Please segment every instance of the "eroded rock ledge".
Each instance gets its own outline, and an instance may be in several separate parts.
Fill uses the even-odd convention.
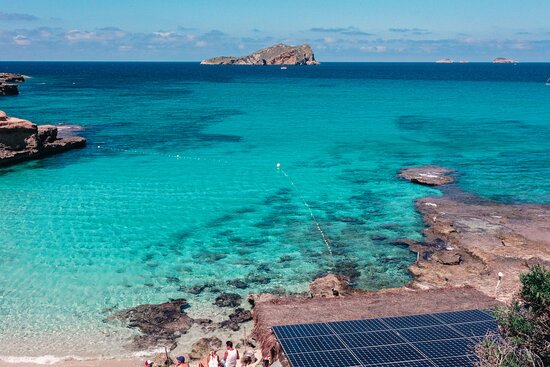
[[[29,121],[13,117],[9,117],[2,111],[0,111],[0,167],[7,166],[30,160],[38,159],[46,156],[63,152],[71,149],[84,147],[86,143],[85,138],[78,136],[74,136],[70,133],[75,130],[74,126],[69,126],[37,125]]]
[[[18,95],[19,93],[18,84],[12,84],[15,83],[21,83],[25,81],[25,77],[19,74],[5,73],[0,73],[0,96],[13,95]]]
[[[314,54],[311,48],[307,43],[299,46],[291,46],[282,44],[278,44],[257,51],[249,55],[237,57],[223,56],[207,59],[202,61],[201,64],[208,65],[316,65],[320,63],[315,60]]]
[[[529,266],[536,264],[550,265],[550,204],[505,204],[479,198],[456,188],[443,190],[443,197],[428,197],[417,200],[416,208],[422,215],[427,227],[423,232],[425,239],[421,242],[407,240],[399,241],[418,253],[418,261],[409,268],[414,279],[410,286],[418,288],[434,288],[446,286],[471,286],[489,296],[494,297],[501,301],[508,301],[520,288],[519,274],[528,270]],[[498,284],[499,272],[503,274],[502,280]],[[452,172],[444,167],[442,172]]]

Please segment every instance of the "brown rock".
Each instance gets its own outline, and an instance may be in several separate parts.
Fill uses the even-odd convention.
[[[37,126],[31,122],[17,118],[9,117],[2,111],[0,111],[0,166],[6,166],[63,152],[71,149],[84,147],[87,141],[82,137],[70,135],[70,131],[75,131],[78,129],[73,125],[66,129],[63,129],[63,137],[58,136],[58,131],[57,127],[50,125]]]
[[[310,284],[309,288],[309,292],[312,297],[335,297],[343,294],[347,289],[350,281],[348,277],[340,275],[329,274],[325,276],[317,279],[316,279]]]
[[[433,259],[438,262],[445,265],[459,265],[462,261],[462,257],[460,253],[445,251],[435,253],[432,257]]]
[[[222,347],[222,342],[219,338],[215,337],[209,338],[202,338],[193,344],[191,352],[189,354],[190,359],[197,360],[202,358],[206,355],[212,350],[217,350]]]
[[[42,145],[50,143],[54,143],[57,139],[57,127],[56,127],[52,125],[40,125],[42,126],[38,126],[38,141],[40,145]]]
[[[412,182],[424,185],[432,186],[436,186],[448,184],[453,182],[455,180],[447,174],[454,172],[448,168],[431,165],[425,165],[425,166],[406,168],[399,171],[399,176]]]
[[[154,355],[152,359],[153,365],[154,366],[170,366],[176,363],[170,358],[171,357],[164,352],[161,353],[158,353]]]

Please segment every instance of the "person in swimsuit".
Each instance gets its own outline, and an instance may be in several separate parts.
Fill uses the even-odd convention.
[[[224,356],[225,366],[226,367],[236,367],[237,361],[239,358],[239,354],[237,350],[233,348],[233,344],[231,341],[227,341],[226,344],[227,349]]]

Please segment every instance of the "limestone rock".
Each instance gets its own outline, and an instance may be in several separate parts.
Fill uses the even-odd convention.
[[[225,56],[208,59],[202,61],[201,64],[208,65],[295,65],[315,65],[319,64],[315,59],[313,52],[310,46],[306,44],[298,46],[290,46],[282,44],[278,44],[259,50],[249,55],[238,57],[225,57]]]
[[[12,117],[8,117],[5,112],[0,111],[0,166],[6,166],[63,152],[71,149],[84,147],[86,143],[85,138],[77,136],[71,135],[70,131],[77,131],[75,127],[63,129],[63,136],[58,136],[58,127],[50,125],[45,125],[39,126],[29,121]]]
[[[343,294],[346,290],[350,281],[348,277],[340,275],[329,274],[323,277],[315,279],[309,286],[309,292],[312,297],[335,297]]]
[[[437,252],[433,254],[432,258],[436,261],[444,265],[459,265],[462,261],[462,257],[460,253],[454,252],[444,251],[440,251],[442,252]]]
[[[193,344],[191,352],[189,354],[190,359],[197,360],[202,358],[207,355],[212,349],[216,350],[222,347],[222,342],[219,338],[215,337],[209,338],[202,338]]]
[[[405,168],[399,171],[399,176],[412,182],[424,185],[433,186],[438,186],[448,184],[453,182],[454,180],[449,174],[453,172],[453,171],[447,168],[438,166],[430,165],[425,165],[425,166]]]
[[[0,73],[0,83],[5,83],[3,82],[12,83],[18,83],[25,82],[25,78],[24,76],[20,74],[6,73]]]

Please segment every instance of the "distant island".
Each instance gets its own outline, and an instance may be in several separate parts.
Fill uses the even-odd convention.
[[[215,57],[201,61],[201,64],[208,65],[317,65],[320,63],[315,60],[314,54],[312,49],[307,43],[299,46],[291,46],[283,44],[277,44],[272,46],[262,49],[248,55],[239,57],[225,56]]]

